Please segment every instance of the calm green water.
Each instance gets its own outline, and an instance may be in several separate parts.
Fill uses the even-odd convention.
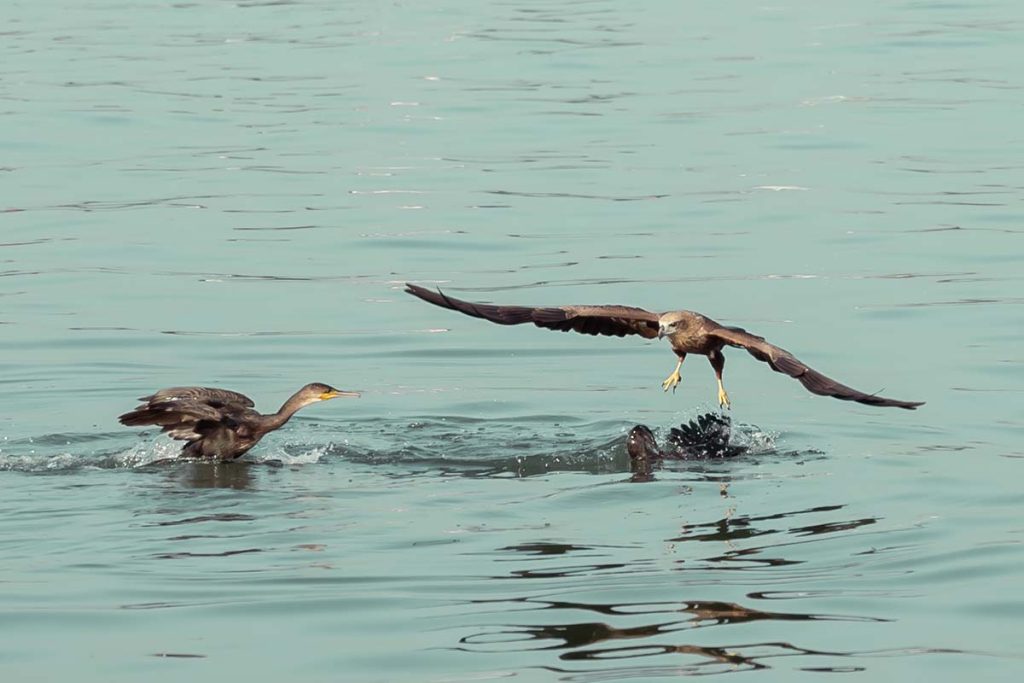
[[[63,3],[7,1],[0,9],[0,663],[4,681],[306,680],[311,681],[640,680],[756,670],[776,681],[848,671],[865,680],[1015,680],[1024,672],[1022,566],[1024,139],[1020,122],[1023,9],[1015,2],[706,3],[654,2],[349,3],[327,2]],[[663,469],[652,483],[630,483],[624,433],[641,421],[660,433],[715,406],[714,376],[703,358],[688,360],[676,395],[659,391],[674,362],[668,344],[500,327],[431,307],[400,292],[403,281],[440,285],[463,298],[522,304],[627,303],[658,310],[688,307],[765,335],[825,372],[862,389],[929,403],[917,412],[876,409],[813,396],[739,351],[730,352],[726,376],[739,437],[753,452],[729,463]],[[198,383],[245,391],[268,411],[314,379],[365,392],[362,399],[312,406],[236,465],[152,464],[177,452],[169,440],[115,423],[136,397],[163,386]]]

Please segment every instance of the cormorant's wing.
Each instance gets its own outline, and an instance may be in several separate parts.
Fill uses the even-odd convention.
[[[140,401],[151,403],[159,401],[188,401],[205,403],[215,407],[231,404],[235,404],[242,407],[254,407],[253,400],[241,393],[223,389],[204,387],[173,387],[160,390],[149,396],[141,397]]]
[[[684,459],[697,459],[733,457],[744,453],[748,448],[730,443],[731,437],[731,420],[726,416],[713,413],[707,413],[671,429],[665,444],[674,456]]]
[[[118,421],[127,426],[158,426],[174,439],[187,440],[198,439],[210,430],[224,423],[230,417],[225,411],[200,402],[184,400],[156,400],[140,406],[134,410],[120,416]]]
[[[573,331],[585,334],[615,336],[638,335],[648,338],[656,338],[659,330],[659,315],[641,308],[613,305],[547,307],[503,306],[467,302],[415,285],[406,283],[406,292],[435,305],[503,325],[532,323],[539,327],[563,331]]]
[[[746,349],[755,358],[768,364],[774,371],[786,374],[800,381],[806,389],[813,393],[875,406],[914,409],[924,403],[895,400],[862,392],[838,382],[809,367],[787,351],[768,342],[763,338],[736,327],[717,326],[706,330],[709,335],[716,337],[729,345]]]

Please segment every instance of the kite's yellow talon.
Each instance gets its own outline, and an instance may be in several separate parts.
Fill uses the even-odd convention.
[[[729,399],[728,395],[721,383],[719,381],[718,392],[718,399],[720,408],[731,408],[731,403]]]
[[[670,388],[674,392],[676,387],[681,381],[681,376],[677,367],[662,383],[663,390],[667,392]]]

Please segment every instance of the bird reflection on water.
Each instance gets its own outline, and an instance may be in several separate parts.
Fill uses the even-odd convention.
[[[223,489],[246,490],[253,488],[252,464],[247,462],[228,463],[216,462],[186,462],[173,474],[179,483],[194,489]]]
[[[681,665],[685,670],[704,673],[719,664],[727,665],[727,670],[771,668],[764,660],[785,656],[845,656],[852,653],[818,651],[780,642],[749,643],[741,645],[715,646],[664,643],[675,634],[711,626],[736,625],[760,621],[837,621],[884,622],[884,619],[843,615],[763,611],[736,603],[698,600],[674,603],[595,604],[524,598],[505,601],[530,610],[564,612],[592,612],[611,619],[619,618],[634,621],[638,615],[659,615],[653,623],[636,626],[616,627],[604,621],[593,621],[536,625],[518,624],[464,637],[459,641],[461,649],[476,651],[507,651],[511,643],[521,650],[567,650],[558,657],[565,662],[585,660],[604,661],[677,654],[692,655],[699,658],[696,662]],[[652,643],[611,646],[609,641],[647,639],[658,639]],[[607,642],[605,647],[592,647]],[[681,666],[674,663],[671,668],[676,669]],[[851,670],[845,666],[835,670]]]
[[[221,489],[248,490],[256,488],[262,473],[280,469],[285,465],[282,461],[274,459],[260,461],[240,460],[228,462],[206,459],[197,459],[172,457],[158,459],[138,468],[142,472],[160,473],[170,482],[191,489]]]
[[[678,601],[639,601],[634,603],[561,600],[542,588],[527,596],[514,589],[512,597],[471,601],[474,611],[500,615],[502,623],[479,626],[459,640],[457,648],[472,652],[559,651],[558,658],[563,663],[588,661],[587,674],[599,675],[592,667],[604,661],[606,667],[600,675],[620,677],[767,669],[779,658],[802,658],[798,668],[820,671],[858,671],[864,667],[850,664],[848,658],[866,654],[862,652],[825,651],[782,641],[731,642],[726,629],[709,646],[706,636],[693,634],[699,629],[776,622],[847,622],[882,623],[889,620],[868,615],[761,609],[746,601],[724,601],[694,596],[695,584],[683,583],[670,591],[692,593]],[[731,518],[731,512],[719,520],[687,525],[665,541],[673,546],[690,540],[700,543],[684,554],[690,559],[674,562],[676,571],[700,569],[712,577],[722,569],[743,570],[772,566],[783,572],[803,563],[802,556],[782,557],[785,548],[816,540],[807,536],[827,538],[877,521],[870,518],[835,518],[846,506],[834,505],[753,517]],[[522,558],[502,579],[544,579],[578,578],[593,584],[599,576],[632,574],[639,590],[658,573],[651,570],[655,560],[638,558],[629,563],[600,561],[605,556],[620,556],[621,549],[597,545],[533,542],[498,549]],[[631,663],[624,668],[607,662],[672,657],[659,665],[638,667]],[[781,594],[762,591],[745,593],[750,601],[781,599]],[[731,543],[760,536],[766,537],[766,543],[738,550]],[[730,549],[703,557],[700,549],[707,541]],[[815,524],[786,524],[793,517],[813,517]],[[715,578],[710,578],[704,591],[720,594]],[[548,665],[542,667],[568,673],[582,672]],[[599,617],[580,620],[581,613]],[[571,556],[586,556],[586,564]],[[759,561],[760,554],[774,555]]]

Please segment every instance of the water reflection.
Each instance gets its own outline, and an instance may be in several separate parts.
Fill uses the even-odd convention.
[[[769,543],[739,548],[731,547],[733,543],[763,536],[773,536],[779,534],[806,536],[815,536],[850,530],[876,523],[878,518],[868,517],[777,529],[774,525],[757,526],[759,522],[779,521],[794,516],[842,510],[843,505],[831,505],[769,515],[753,516],[727,514],[714,522],[682,525],[680,534],[670,539],[671,543],[692,542],[723,542],[730,548],[723,553],[705,558],[686,567],[678,566],[679,569],[694,570],[704,568],[711,564],[720,569],[744,569],[752,566],[775,567],[802,564],[805,560],[789,559],[779,556],[778,549],[808,542],[804,541],[792,541]]]
[[[695,657],[697,661],[686,661],[674,664],[670,667],[660,667],[646,670],[648,675],[664,675],[669,672],[677,674],[706,674],[769,669],[770,665],[766,660],[782,657],[805,656],[823,656],[842,657],[851,656],[855,653],[822,651],[798,647],[786,642],[764,642],[725,646],[707,646],[687,644],[654,645],[592,650],[565,654],[560,657],[564,660],[601,660],[646,657],[662,655],[687,655]],[[865,667],[855,666],[829,667],[822,666],[812,669],[816,671],[843,672],[862,671]],[[619,671],[618,676],[636,675],[630,672]]]
[[[241,460],[232,462],[213,462],[182,460],[171,458],[150,463],[145,469],[155,471],[166,470],[166,478],[181,486],[193,489],[226,489],[245,490],[253,488],[254,483],[253,474],[254,469],[263,466],[263,464]]]
[[[727,670],[770,668],[765,660],[782,656],[850,656],[855,653],[817,650],[797,646],[787,642],[752,643],[723,646],[710,646],[687,643],[670,642],[674,634],[712,626],[738,625],[754,622],[804,621],[884,622],[889,620],[863,616],[801,612],[775,612],[762,610],[736,603],[711,600],[690,600],[674,603],[599,604],[526,598],[503,601],[518,612],[521,607],[551,613],[547,621],[556,623],[510,624],[491,627],[460,639],[458,648],[476,652],[490,652],[564,650],[557,656],[563,661],[632,659],[663,655],[693,655],[699,661],[671,665],[695,672],[719,664],[728,664]],[[616,626],[606,621],[565,621],[565,617],[580,612],[588,612],[635,622],[638,615],[647,615],[654,618],[639,625]],[[655,639],[655,642],[617,644],[612,641]]]
[[[846,615],[763,611],[737,603],[708,600],[691,600],[675,603],[599,604],[526,598],[497,601],[517,608],[524,605],[533,610],[556,610],[592,612],[608,616],[664,615],[661,620],[647,625],[617,628],[604,622],[589,622],[530,625],[516,624],[460,639],[461,644],[486,646],[490,643],[503,643],[520,642],[528,646],[523,649],[550,649],[573,648],[592,645],[611,639],[643,637],[717,625],[740,624],[757,621],[838,621],[885,622],[890,620],[877,618]],[[686,615],[678,618],[667,618],[676,614]],[[489,601],[476,601],[476,604],[488,604]]]
[[[629,668],[577,671],[545,666],[580,678],[602,680],[634,676],[702,674],[773,668],[773,660],[796,657],[822,660],[801,668],[818,671],[860,671],[863,667],[828,659],[864,656],[864,652],[815,649],[797,642],[792,635],[806,630],[780,627],[791,641],[729,640],[730,628],[713,644],[680,638],[681,634],[702,629],[745,626],[743,633],[749,638],[751,623],[826,622],[886,623],[889,617],[828,611],[762,609],[757,603],[769,598],[768,586],[807,576],[794,570],[815,555],[804,550],[805,544],[828,540],[877,522],[876,517],[844,516],[844,503],[793,509],[773,514],[737,515],[731,508],[719,517],[703,522],[685,523],[665,539],[673,555],[677,544],[694,542],[685,559],[671,562],[672,570],[701,570],[700,583],[661,588],[658,593],[692,593],[675,599],[636,602],[565,599],[552,594],[551,587],[576,593],[583,577],[594,591],[607,582],[594,582],[611,571],[620,576],[614,583],[632,582],[643,595],[655,586],[664,587],[658,566],[664,566],[664,557],[628,556],[630,551],[649,552],[646,545],[634,544],[613,547],[569,542],[528,541],[498,548],[499,561],[518,565],[495,579],[549,579],[546,592],[472,601],[472,606],[500,615],[500,623],[480,624],[458,639],[457,649],[494,653],[555,651],[562,662],[587,661],[593,662],[630,661]],[[741,599],[719,600],[722,590],[737,585],[719,570],[749,571]],[[633,660],[672,657],[671,664],[637,668]],[[709,557],[694,556],[709,541],[717,548]],[[598,558],[591,562],[579,562],[582,557]]]
[[[563,555],[572,552],[586,550],[592,550],[592,546],[581,546],[577,545],[543,542],[535,542],[509,546],[499,549],[502,551],[512,551],[534,555]]]
[[[151,526],[165,527],[210,522],[236,522],[253,521],[257,519],[255,516],[239,513],[212,513],[207,514],[192,516],[182,519],[168,520],[155,522]]]
[[[844,505],[815,506],[807,509],[769,515],[755,516],[727,516],[713,522],[682,525],[682,535],[670,540],[674,542],[689,541],[733,541],[768,534],[780,533],[780,529],[757,528],[754,523],[764,521],[781,520],[791,516],[842,510]],[[877,518],[868,517],[849,520],[802,526],[781,530],[781,532],[804,535],[815,535],[852,529],[877,522]]]

